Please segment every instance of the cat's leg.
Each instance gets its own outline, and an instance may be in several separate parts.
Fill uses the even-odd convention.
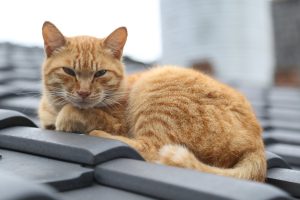
[[[44,112],[39,113],[40,123],[41,121],[41,127],[45,129],[54,130],[55,130],[55,125],[56,117],[53,113],[46,111],[42,111]]]
[[[43,128],[51,130],[55,130],[55,125],[57,113],[52,109],[51,108],[46,101],[42,98],[40,105],[39,104],[38,114],[40,121],[42,129]]]
[[[98,130],[94,130],[89,133],[89,135],[94,136],[101,137],[109,139],[118,140],[127,144],[133,148],[138,151],[143,158],[148,161],[156,161],[158,157],[158,153],[163,144],[160,143],[155,141],[148,138],[141,137],[137,138],[130,138],[122,136],[116,135],[112,135],[104,131]]]
[[[56,125],[56,130],[67,132],[74,132],[87,133],[93,130],[98,129],[113,133],[117,133],[120,131],[122,124],[117,119],[105,112],[100,109],[95,108],[87,109],[80,109],[69,104],[67,104],[62,108],[57,117],[55,125]]]
[[[82,116],[76,108],[69,104],[67,104],[62,108],[58,114],[56,119],[55,126],[57,131],[68,132],[80,132],[84,133],[84,132],[87,128],[87,124],[84,116]]]

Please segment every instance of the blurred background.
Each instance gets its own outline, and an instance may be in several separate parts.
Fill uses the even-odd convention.
[[[83,35],[90,35],[98,37],[104,37],[119,26],[127,26],[129,33],[128,41],[125,48],[125,61],[130,71],[142,69],[138,65],[147,66],[154,64],[171,64],[197,68],[213,75],[224,81],[242,84],[248,84],[266,87],[274,84],[278,85],[299,86],[300,46],[300,2],[296,0],[253,0],[249,1],[233,0],[134,0],[123,1],[119,0],[78,0],[73,2],[56,0],[48,1],[22,0],[11,0],[1,2],[0,22],[1,26],[0,37],[0,68],[16,68],[22,64],[24,69],[16,69],[17,73],[25,71],[24,67],[33,68],[32,71],[37,72],[42,61],[43,53],[41,49],[43,43],[41,33],[41,27],[44,21],[48,20],[54,23],[66,36]],[[34,74],[39,78],[39,73]]]
[[[235,0],[128,0],[83,0],[69,1],[55,0],[47,1],[25,0],[12,0],[1,2],[0,23],[1,27],[0,34],[0,107],[16,109],[28,113],[35,113],[39,100],[40,86],[40,69],[44,54],[41,28],[44,21],[48,20],[54,23],[66,36],[83,35],[89,35],[99,37],[105,37],[116,28],[120,26],[127,26],[129,33],[128,41],[125,47],[124,58],[128,73],[146,69],[153,65],[162,64],[171,64],[200,70],[234,86],[249,86],[253,88],[292,87],[300,87],[300,0],[253,0],[249,1]]]

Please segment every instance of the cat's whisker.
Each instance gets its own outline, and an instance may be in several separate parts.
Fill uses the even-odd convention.
[[[104,98],[102,101],[97,104],[98,106],[103,107],[107,107],[113,110],[118,109],[118,105],[119,106],[122,104],[118,101],[113,99],[108,98]]]
[[[53,99],[54,103],[56,103],[56,104],[60,102],[64,102],[65,100],[63,98],[55,96]]]
[[[35,91],[20,91],[12,93],[15,94],[41,94],[41,92],[37,91],[39,92]]]
[[[127,91],[120,91],[122,92],[111,90],[112,91],[109,90],[104,91],[108,93],[108,94],[119,95],[127,95],[130,93]]]
[[[11,92],[10,94],[14,95],[18,95],[25,96],[23,95],[27,96],[36,97],[40,97],[41,96],[41,92],[33,91],[18,91],[16,92]]]
[[[121,105],[121,103],[115,100],[111,99],[105,99],[104,102],[108,104],[112,104],[110,105],[114,104],[118,104]]]
[[[95,95],[88,98],[93,100],[97,99],[100,99],[104,96],[102,95]]]

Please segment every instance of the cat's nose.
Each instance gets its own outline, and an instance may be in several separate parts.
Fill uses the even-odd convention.
[[[86,91],[77,91],[77,94],[84,99],[84,98],[88,97],[91,93],[92,92]]]

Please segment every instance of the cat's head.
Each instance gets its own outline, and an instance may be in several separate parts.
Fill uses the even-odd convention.
[[[66,37],[50,22],[44,22],[42,30],[46,57],[43,66],[43,82],[46,95],[53,101],[52,103],[58,106],[68,103],[81,108],[88,108],[115,104],[121,96],[124,85],[124,67],[121,60],[123,50],[127,37],[127,31],[125,27],[121,27],[112,32],[108,37],[101,39],[88,36]]]

